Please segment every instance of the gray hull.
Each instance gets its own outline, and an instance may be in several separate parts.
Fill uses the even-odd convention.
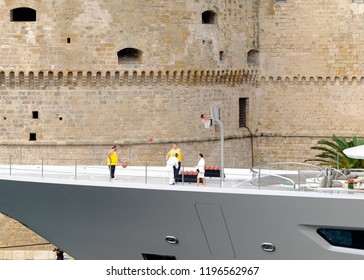
[[[363,251],[359,250],[332,246],[316,233],[316,228],[364,229],[364,196],[354,193],[339,194],[293,191],[211,188],[188,186],[180,186],[176,187],[136,184],[132,187],[122,186],[114,186],[110,183],[101,183],[96,186],[89,182],[83,182],[62,180],[54,181],[41,180],[37,182],[12,178],[0,180],[0,211],[24,224],[35,232],[62,249],[76,259],[143,259],[143,252],[147,256],[164,256],[181,259],[364,259]],[[263,242],[276,246],[272,253],[262,249]]]

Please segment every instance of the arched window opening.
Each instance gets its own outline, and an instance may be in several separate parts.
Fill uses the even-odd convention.
[[[202,13],[202,23],[205,24],[216,24],[217,22],[217,14],[213,11],[209,11],[211,10],[207,11],[206,11]]]
[[[118,58],[118,62],[119,64],[132,63],[140,63],[141,61],[142,53],[140,50],[133,48],[124,48],[117,53]]]
[[[16,22],[23,22],[36,21],[36,10],[30,8],[22,7],[20,8],[16,8],[10,11],[10,20]]]
[[[249,64],[258,65],[259,63],[259,52],[256,50],[253,49],[249,51],[247,55],[247,63]]]

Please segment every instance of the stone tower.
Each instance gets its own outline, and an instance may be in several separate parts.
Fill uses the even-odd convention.
[[[193,165],[199,151],[204,152],[210,164],[219,164],[219,128],[204,129],[200,116],[208,117],[212,106],[219,106],[227,135],[226,166],[250,166],[250,156],[243,156],[243,151],[251,149],[248,139],[244,140],[249,134],[246,128],[250,120],[247,112],[251,109],[248,101],[256,89],[259,46],[258,21],[259,13],[257,0],[204,0],[112,1],[94,0],[90,1],[72,0],[43,1],[31,0],[27,1],[0,1],[0,10],[3,16],[0,27],[1,31],[0,68],[1,135],[0,150],[5,164],[11,154],[13,162],[28,163],[40,162],[41,158],[47,163],[68,163],[78,158],[79,163],[105,164],[105,152],[114,143],[122,144],[124,155],[131,164],[148,164],[164,165],[164,155],[173,142],[178,142],[185,151],[185,165]],[[153,145],[148,145],[147,136],[153,136]]]
[[[363,86],[364,54],[363,50],[364,10],[363,1],[350,0],[346,1],[336,0],[327,2],[320,0],[305,1],[301,0],[274,0],[259,2],[259,82],[251,103],[253,103],[250,113],[251,125],[257,140],[255,154],[257,163],[287,161],[300,161],[312,157],[316,152],[310,149],[319,139],[331,138],[333,134],[349,138],[353,136],[364,137],[361,127],[362,121]]]
[[[173,143],[178,143],[185,155],[185,166],[195,165],[198,153],[204,153],[207,164],[220,165],[219,127],[204,129],[200,117],[210,117],[211,106],[218,106],[221,111],[220,119],[225,125],[225,167],[250,166],[252,150],[248,126],[254,123],[249,112],[253,109],[251,101],[257,89],[259,62],[259,0],[150,0],[146,1],[82,0],[1,0],[0,5],[1,20],[0,25],[0,164],[74,164],[75,160],[80,164],[106,165],[106,151],[115,143],[122,144],[122,158],[133,165],[164,165],[166,153]],[[39,243],[44,241],[5,216],[1,221],[0,233],[3,247],[22,244]],[[14,240],[14,231],[19,233],[20,239]],[[151,136],[155,139],[151,144],[146,139]]]

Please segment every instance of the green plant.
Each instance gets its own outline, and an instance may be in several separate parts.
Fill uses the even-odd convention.
[[[320,165],[327,165],[335,167],[344,168],[364,168],[364,160],[348,158],[343,152],[344,149],[361,145],[364,145],[364,139],[361,139],[354,136],[350,141],[346,141],[345,137],[338,137],[333,135],[331,140],[319,140],[316,146],[311,147],[311,149],[320,151],[322,152],[314,157],[315,158],[305,160],[305,162],[319,162]]]

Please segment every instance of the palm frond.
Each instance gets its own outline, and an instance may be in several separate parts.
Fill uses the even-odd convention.
[[[364,160],[352,159],[347,157],[343,152],[345,149],[361,145],[364,145],[364,139],[353,136],[351,140],[347,141],[344,137],[338,137],[335,135],[333,135],[331,140],[327,140],[323,139],[318,141],[316,145],[311,147],[312,151],[313,150],[321,151],[321,153],[316,155],[312,158],[305,160],[305,162],[319,162],[320,164],[324,164],[334,166],[339,165],[339,167],[350,168],[364,168]]]

